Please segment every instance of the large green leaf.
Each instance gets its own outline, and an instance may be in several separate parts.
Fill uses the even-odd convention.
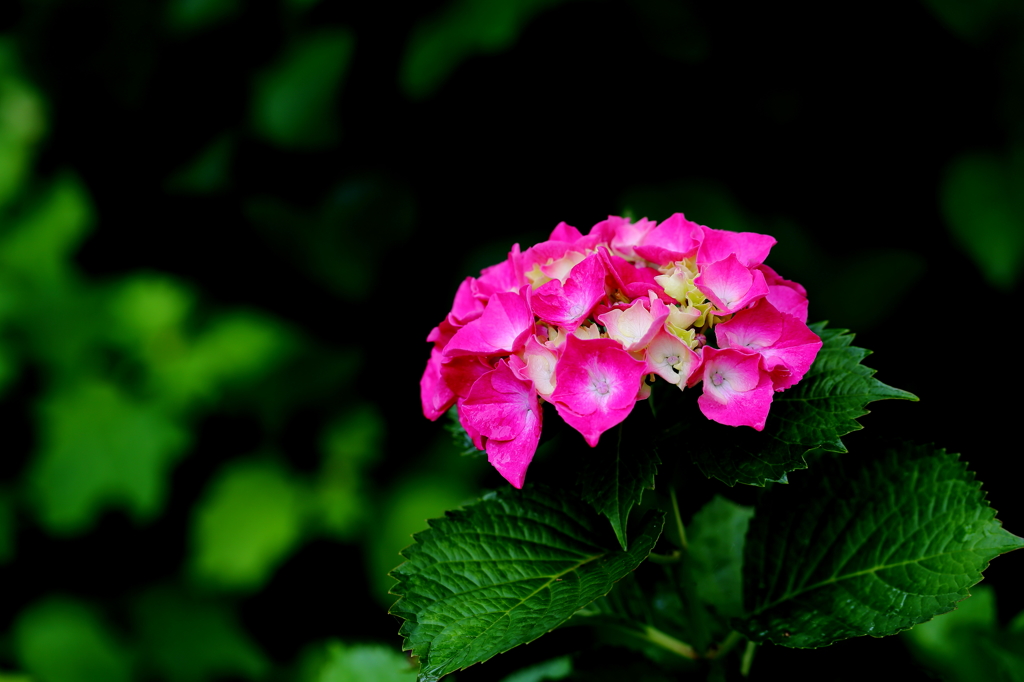
[[[740,615],[743,611],[742,600],[742,570],[744,541],[753,512],[753,508],[739,505],[723,497],[717,495],[695,514],[687,530],[688,542],[688,558],[696,585],[697,596],[706,603],[713,605],[720,614],[728,617]]]
[[[1024,546],[1024,541],[1004,530],[984,498],[979,484],[956,455],[929,446],[903,446],[867,460],[850,455],[824,455],[792,485],[772,487],[760,500],[745,545],[744,588],[748,617],[734,621],[734,626],[755,641],[770,641],[792,647],[818,647],[858,635],[882,636],[896,633],[956,608],[994,556]]]
[[[610,591],[613,584],[638,566],[653,548],[664,522],[664,514],[651,511],[627,552],[616,549],[603,521],[584,504],[549,489],[507,490],[490,494],[466,509],[448,512],[445,518],[430,521],[430,528],[415,536],[416,543],[402,553],[408,560],[391,573],[399,581],[392,591],[402,597],[390,611],[406,620],[399,633],[405,637],[404,648],[412,651],[421,661],[420,681],[431,681],[531,641],[566,621],[580,608]]]
[[[854,336],[845,330],[826,329],[823,321],[809,327],[822,338],[823,345],[810,369],[796,386],[775,395],[764,431],[759,432],[746,428],[735,428],[707,422],[711,434],[688,440],[687,445],[694,461],[708,477],[718,478],[730,486],[739,483],[763,486],[767,481],[787,482],[786,473],[806,467],[804,456],[811,450],[819,448],[830,451],[845,452],[840,437],[863,427],[855,420],[868,413],[867,402],[884,399],[918,400],[913,394],[886,385],[873,377],[875,371],[859,363],[871,352],[851,345]]]
[[[614,448],[609,442],[596,449],[586,466],[581,468],[582,498],[609,519],[621,547],[627,549],[626,527],[630,510],[641,501],[643,489],[654,489],[654,479],[660,460],[654,447],[631,447],[628,441],[623,444],[623,425],[617,431]]]

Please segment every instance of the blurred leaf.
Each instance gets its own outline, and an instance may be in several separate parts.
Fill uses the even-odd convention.
[[[350,539],[360,527],[362,521],[368,517],[370,503],[366,495],[366,465],[380,458],[385,426],[384,421],[374,406],[367,402],[355,407],[340,420],[330,425],[324,435],[321,447],[323,454],[322,464],[316,483],[316,494],[322,516],[322,521],[330,531],[341,539]]]
[[[32,605],[19,614],[13,626],[13,642],[16,658],[26,673],[42,682],[128,682],[131,678],[132,663],[128,652],[109,631],[94,610],[81,603],[60,597],[50,597]]]
[[[0,267],[12,280],[17,279],[17,283],[39,289],[53,289],[68,283],[70,279],[69,256],[85,234],[92,216],[90,201],[81,183],[71,175],[64,175],[57,179],[44,195],[0,235]]]
[[[208,487],[193,513],[192,524],[192,551],[190,569],[193,576],[200,581],[224,588],[253,589],[263,584],[276,567],[294,547],[300,538],[307,512],[305,504],[306,488],[274,461],[252,459],[232,462],[225,466]]]
[[[417,670],[400,650],[380,644],[345,644],[334,642],[327,647],[327,656],[319,673],[313,682],[415,682],[417,675]]]
[[[401,67],[400,84],[409,97],[422,98],[434,91],[463,60],[477,53],[494,52],[509,48],[530,19],[545,9],[557,4],[562,0],[454,0],[444,6],[440,13],[416,26],[406,48]]]
[[[264,234],[273,247],[290,256],[307,272],[315,276],[335,294],[349,301],[363,301],[376,289],[383,263],[394,259],[413,227],[415,208],[411,190],[386,176],[371,175],[347,178],[333,187],[315,213],[300,211],[277,199],[264,197],[249,201],[245,207],[248,217]]]
[[[720,495],[716,496],[695,514],[687,530],[691,571],[699,598],[706,603],[713,605],[720,615],[730,617],[743,614],[742,570],[744,541],[754,509],[734,503]]]
[[[143,346],[139,355],[146,356],[146,347],[162,334],[178,331],[182,328],[194,305],[194,294],[172,278],[160,274],[139,273],[120,280],[108,294],[107,303],[115,327],[114,333],[130,344]],[[152,360],[156,362],[162,361],[159,357]]]
[[[916,658],[951,682],[988,682],[997,680],[1009,682],[1024,682],[1024,632],[1016,631],[1012,622],[1006,630],[999,629],[996,613],[996,597],[993,589],[985,584],[974,587],[972,596],[958,603],[954,611],[900,634]]]
[[[252,112],[254,129],[269,140],[284,147],[301,148],[319,147],[333,143],[338,135],[335,102],[355,45],[355,38],[349,30],[332,29],[306,35],[283,54],[278,63],[257,77]]]
[[[211,193],[225,189],[230,182],[231,160],[234,151],[235,141],[231,135],[225,133],[208,145],[197,157],[167,180],[166,186],[169,191],[202,194]]]
[[[982,37],[995,23],[1004,9],[1012,8],[1013,4],[1004,0],[973,0],[969,2],[963,2],[959,0],[924,0],[924,3],[943,24],[962,39],[969,40],[974,40]]]
[[[562,656],[527,667],[504,678],[501,682],[543,682],[547,680],[562,680],[573,672],[572,660],[571,656]]]
[[[183,346],[170,337],[171,344],[158,348],[165,352],[153,358],[152,370],[157,388],[172,404],[184,406],[199,401],[209,401],[217,398],[222,391],[235,385],[243,385],[256,380],[284,361],[298,345],[298,341],[279,320],[251,313],[231,312],[216,317],[190,342]]]
[[[410,471],[395,483],[374,510],[376,524],[373,532],[368,535],[367,574],[371,577],[374,596],[383,606],[390,606],[394,600],[390,593],[394,580],[387,575],[401,560],[400,551],[412,544],[412,534],[427,527],[427,519],[440,517],[448,509],[455,508],[474,498],[476,493],[475,484],[465,475],[466,467],[461,467],[462,471],[451,469],[457,464],[466,464],[475,469],[477,460],[458,457],[451,450],[446,438],[442,436],[443,446],[427,458],[428,464],[432,460],[449,465],[447,470],[440,466]]]
[[[44,135],[46,127],[43,97],[20,75],[13,43],[0,35],[0,211],[11,201],[23,184],[31,165],[35,143]]]
[[[62,534],[81,531],[88,526],[103,507],[115,505],[125,508],[140,522],[152,518],[163,506],[169,469],[184,451],[190,436],[181,426],[146,403],[126,394],[115,385],[99,380],[88,380],[54,390],[43,397],[39,407],[40,447],[28,473],[32,500],[41,522],[53,532]]]
[[[862,332],[883,321],[890,312],[899,310],[911,288],[925,272],[926,264],[923,256],[912,251],[876,247],[856,254],[832,264],[830,278],[821,283],[812,297],[816,309],[834,311],[844,325]],[[864,305],[863,301],[871,301],[871,305]],[[871,277],[865,277],[863,273],[871,273]]]
[[[1024,267],[1024,195],[1020,189],[1024,184],[1024,171],[1012,168],[992,154],[968,154],[955,159],[947,169],[941,192],[942,207],[947,224],[964,251],[973,259],[991,285],[1003,289],[1010,289],[1017,282]]]
[[[228,18],[237,13],[241,6],[240,0],[170,0],[166,7],[165,24],[171,31],[189,32],[203,29]]]
[[[168,682],[201,682],[235,676],[249,680],[262,679],[269,670],[269,662],[240,627],[233,612],[225,603],[198,599],[170,588],[156,587],[142,594],[133,604],[136,628],[146,660]]]

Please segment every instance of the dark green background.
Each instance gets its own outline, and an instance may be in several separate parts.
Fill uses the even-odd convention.
[[[660,221],[677,210],[710,227],[770,233],[780,240],[767,263],[809,288],[811,318],[855,330],[881,380],[919,395],[921,403],[879,402],[862,422],[875,435],[904,437],[964,453],[1011,533],[1024,532],[1024,511],[1014,476],[1023,368],[1011,326],[1020,310],[1024,227],[1024,8],[1011,0],[839,4],[715,4],[661,0],[460,0],[402,5],[315,0],[8,0],[0,6],[0,429],[0,670],[59,675],[44,662],[71,650],[134,679],[217,680],[290,678],[329,639],[399,645],[384,574],[425,520],[503,482],[482,459],[459,457],[442,427],[421,417],[418,388],[430,328],[444,317],[459,281],[504,257],[513,241],[530,246],[563,220],[582,229],[623,210]],[[819,652],[762,648],[754,667],[862,680],[888,654],[912,674],[922,674],[899,638],[844,642]],[[560,633],[455,676],[460,680],[494,679],[576,642]],[[1024,608],[1020,557],[1010,554],[988,569],[1003,625]],[[751,493],[708,483],[703,487],[748,502]],[[851,457],[871,441],[850,435]],[[80,665],[68,680],[93,679]]]

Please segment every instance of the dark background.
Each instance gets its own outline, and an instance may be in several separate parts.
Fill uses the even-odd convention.
[[[1010,531],[1022,532],[1024,517],[1013,472],[1022,370],[1009,327],[1020,302],[1024,233],[1024,13],[1016,3],[994,0],[968,8],[943,0],[849,5],[675,2],[671,0],[381,3],[80,0],[7,0],[0,10],[0,36],[12,56],[0,78],[19,85],[37,106],[38,132],[7,135],[30,151],[16,188],[0,198],[0,236],[26,230],[24,218],[62,178],[74,177],[91,218],[57,258],[64,288],[44,289],[31,275],[6,275],[11,305],[0,296],[0,354],[7,354],[0,420],[5,438],[0,584],[0,668],[49,676],[44,632],[85,632],[137,679],[254,679],[287,674],[323,639],[398,644],[384,573],[400,561],[396,551],[430,518],[502,480],[481,460],[457,457],[441,427],[422,418],[417,383],[429,351],[424,336],[446,313],[459,280],[503,258],[513,241],[528,247],[563,220],[582,229],[623,210],[659,221],[678,211],[710,227],[769,233],[780,240],[767,263],[809,289],[810,318],[853,329],[882,381],[918,394],[921,403],[878,403],[862,422],[872,434],[908,438],[963,453]],[[183,431],[188,445],[162,447],[164,500],[143,514],[100,486],[67,524],[46,520],[49,445],[66,386],[110,381]],[[221,320],[248,314],[277,346],[236,372],[230,347],[209,365],[201,407],[173,407],[147,382],[163,370],[108,334],[107,316],[120,288],[134,281],[163,282],[194,302],[179,332],[196,343]],[[200,518],[219,482],[250,463],[272,474],[239,498],[240,518],[260,502],[264,483],[288,499],[316,499],[315,509],[286,502],[253,524],[288,528],[246,579],[205,561]],[[844,642],[812,653],[763,647],[754,668],[834,672],[836,679],[861,679],[886,654],[920,675],[900,638]],[[202,657],[158,628],[175,599],[200,604],[181,623],[222,623],[244,655],[191,672],[162,665],[161,659]],[[987,570],[1003,625],[1024,608],[1019,556],[1009,555]],[[455,677],[490,679],[561,652],[556,635]],[[49,350],[47,339],[66,334],[83,340],[82,362]],[[0,244],[0,262],[34,273],[32,255]],[[845,439],[854,454],[861,434]]]

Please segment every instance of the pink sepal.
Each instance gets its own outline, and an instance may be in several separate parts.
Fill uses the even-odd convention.
[[[517,293],[500,292],[493,295],[488,302],[482,315],[457,331],[445,348],[445,355],[451,357],[462,355],[507,355],[520,349],[533,328],[534,318],[524,297]]]
[[[442,354],[436,346],[432,351],[425,370],[420,382],[422,408],[425,416],[432,421],[436,420],[454,404],[457,397],[442,380],[441,376]]]
[[[515,487],[521,488],[524,482],[526,471],[536,450],[541,432],[542,412],[532,382],[516,377],[506,360],[500,360],[493,370],[481,376],[473,386],[469,396],[459,405],[460,421],[480,434],[490,463]]]
[[[558,280],[550,281],[533,291],[531,301],[535,314],[546,322],[564,327],[568,331],[572,331],[587,317],[594,306],[605,294],[604,282],[606,270],[601,258],[598,254],[592,254],[572,268],[563,286]]]
[[[634,247],[635,253],[648,261],[661,266],[672,262],[694,257],[703,237],[700,225],[685,218],[684,214],[676,213],[649,232],[645,237],[641,245]]]
[[[793,316],[777,310],[769,300],[761,300],[751,308],[739,311],[733,318],[715,327],[720,347],[759,353],[764,359],[764,368],[772,374],[774,390],[781,391],[799,382],[809,369],[822,345],[821,339],[808,328],[806,324]]]
[[[699,275],[694,279],[694,283],[723,313],[734,313],[768,294],[768,288],[762,271],[749,269],[741,263],[735,254],[730,254],[727,258],[704,266]]]
[[[730,255],[735,255],[741,264],[747,267],[751,267],[763,263],[773,245],[777,242],[773,237],[759,233],[743,232],[739,233],[712,229],[702,225],[703,238],[701,244],[697,251],[697,262],[699,266],[723,260]]]
[[[705,346],[700,374],[704,384],[704,392],[698,399],[698,404],[703,414],[708,418],[719,423],[732,426],[749,426],[759,431],[763,430],[773,397],[774,391],[771,375],[763,368],[761,356],[732,349],[720,350]]]
[[[635,404],[642,378],[646,371],[646,363],[634,359],[613,339],[582,340],[569,335],[556,369],[556,387],[551,398],[563,419],[580,432],[591,446],[596,446],[602,433],[625,419]]]

